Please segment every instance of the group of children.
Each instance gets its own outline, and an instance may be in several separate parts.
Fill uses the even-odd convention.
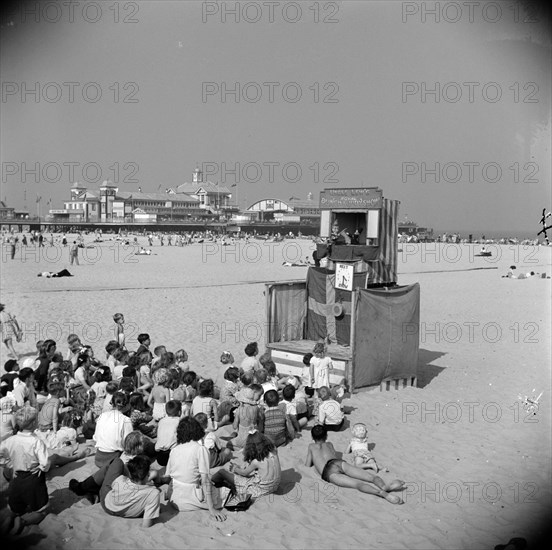
[[[0,459],[6,479],[10,479],[10,513],[8,529],[20,530],[24,525],[40,522],[49,500],[44,475],[52,467],[83,458],[91,452],[91,447],[79,451],[78,436],[93,440],[98,474],[90,481],[71,480],[70,488],[78,495],[98,495],[107,513],[127,517],[143,517],[145,526],[150,525],[159,514],[158,486],[169,483],[168,497],[179,509],[208,508],[215,519],[225,519],[217,509],[217,499],[204,496],[214,488],[227,487],[240,504],[278,489],[281,472],[277,448],[294,440],[312,418],[314,423],[307,465],[314,465],[327,482],[379,495],[396,504],[401,498],[388,493],[403,488],[399,481],[387,485],[376,475],[379,469],[369,450],[365,424],[355,424],[348,452],[352,452],[354,465],[338,460],[331,444],[326,442],[327,432],[342,430],[345,419],[341,404],[345,390],[343,385],[330,386],[331,361],[323,343],[316,344],[312,353],[303,358],[304,368],[301,376],[279,375],[269,353],[259,356],[257,343],[248,344],[245,349],[246,358],[236,367],[232,354],[226,350],[220,357],[220,374],[215,381],[201,376],[190,369],[187,353],[182,349],[173,354],[160,345],[150,352],[151,340],[148,334],[138,335],[139,348],[133,353],[126,349],[123,314],[115,314],[116,338],[106,344],[106,361],[97,361],[91,346],[85,346],[74,333],[67,338],[68,350],[64,360],[53,340],[37,342],[37,356],[25,360],[20,370],[16,360],[7,361],[1,381],[1,434]],[[244,465],[231,464],[210,477],[209,470],[227,464],[238,450],[243,451]],[[229,437],[224,438],[216,434],[219,427],[231,425]],[[149,470],[152,463],[166,469],[164,476]],[[183,491],[187,498],[171,500],[171,494]],[[176,460],[177,454],[185,456],[193,468]]]

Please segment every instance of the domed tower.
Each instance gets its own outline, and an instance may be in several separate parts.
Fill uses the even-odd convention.
[[[108,181],[104,181],[102,185],[99,190],[100,194],[100,221],[105,222],[113,220],[113,202],[118,191],[118,187],[113,184],[113,182]]]

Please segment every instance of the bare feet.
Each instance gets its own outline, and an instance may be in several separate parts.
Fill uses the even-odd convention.
[[[395,491],[400,491],[404,489],[405,487],[405,482],[400,480],[396,479],[387,484],[386,485],[386,489],[384,489],[388,492]]]
[[[392,504],[403,504],[403,501],[400,496],[387,493],[384,497],[386,500]]]

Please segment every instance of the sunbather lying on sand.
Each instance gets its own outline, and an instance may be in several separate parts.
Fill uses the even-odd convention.
[[[314,442],[309,445],[306,463],[308,467],[314,465],[324,481],[346,488],[353,488],[365,493],[381,497],[393,504],[402,504],[403,500],[397,495],[389,494],[393,491],[400,491],[405,489],[404,481],[394,480],[387,484],[378,476],[368,471],[357,467],[337,458],[335,450],[332,444],[327,442],[327,429],[322,425],[315,425],[311,432]]]

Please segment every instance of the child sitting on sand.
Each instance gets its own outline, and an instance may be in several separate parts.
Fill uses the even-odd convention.
[[[54,446],[52,450],[56,453],[63,456],[71,456],[75,454],[79,447],[77,430],[82,426],[82,418],[78,412],[70,411],[63,415],[61,426],[56,433]]]
[[[13,413],[16,406],[15,400],[8,390],[8,382],[1,382],[0,387],[0,441],[3,441],[12,435],[15,428],[15,421]]]
[[[113,356],[115,360],[115,365],[112,376],[113,380],[118,381],[123,377],[123,370],[128,366],[129,354],[127,351],[120,347],[119,347],[113,352]]]
[[[293,428],[288,429],[288,419],[285,410],[279,406],[279,397],[276,390],[272,389],[264,393],[264,400],[266,404],[266,408],[264,412],[264,434],[273,442],[276,448],[286,444],[288,440],[292,440],[294,436]]]
[[[104,509],[108,514],[120,517],[130,518],[143,517],[142,527],[149,528],[160,515],[160,499],[161,493],[159,489],[148,484],[150,473],[150,459],[144,455],[139,455],[128,461],[127,466],[129,475],[120,475],[112,481],[106,477],[102,489],[108,491],[101,503]]]
[[[182,411],[182,406],[180,401],[172,400],[166,404],[166,416],[160,420],[157,429],[157,439],[155,444],[156,458],[157,461],[162,467],[167,465],[171,449],[177,445],[177,430]]]
[[[105,389],[106,393],[104,401],[102,407],[102,412],[104,412],[112,409],[112,400],[114,395],[118,390],[119,386],[117,382],[111,381],[107,383],[107,384]]]
[[[234,361],[235,361],[234,357],[231,352],[227,351],[223,351],[220,357],[221,368],[224,372],[227,368],[234,367]],[[240,375],[243,374],[243,370],[239,369],[238,370],[240,371]]]
[[[71,334],[67,337],[68,351],[66,356],[66,360],[70,360],[72,363],[75,370],[77,365],[77,361],[78,357],[82,350],[83,346],[80,339],[78,335],[74,334]]]
[[[338,458],[332,443],[327,442],[327,430],[322,424],[313,427],[311,432],[314,442],[309,445],[307,458],[305,463],[307,467],[314,466],[324,481],[342,487],[356,489],[364,493],[375,495],[385,499],[392,504],[403,504],[402,499],[397,495],[390,494],[391,491],[402,491],[405,487],[404,481],[394,480],[387,484],[379,477],[366,470],[356,467]]]
[[[118,341],[112,340],[107,343],[105,347],[106,355],[106,365],[110,370],[113,376],[115,365],[116,367],[116,361],[113,355],[114,351],[119,348]]]
[[[97,418],[103,411],[103,409],[107,395],[107,386],[111,381],[111,370],[107,367],[100,367],[94,374],[94,378],[95,382],[91,386],[90,390],[94,392],[96,396],[93,406],[95,415]]]
[[[182,384],[185,390],[185,396],[182,403],[183,408],[182,413],[182,418],[190,415],[193,400],[197,394],[197,374],[193,371],[189,371],[184,373],[182,377]]]
[[[224,382],[220,391],[218,411],[219,417],[218,427],[233,423],[235,410],[240,405],[236,395],[239,390],[238,381],[239,383],[239,370],[235,367],[229,367],[224,374]]]
[[[283,392],[282,390],[283,398],[282,405],[284,405],[286,414],[293,429],[293,436],[306,426],[308,419],[307,404],[304,402],[296,400],[296,390],[293,384],[290,383],[284,387]]]
[[[199,385],[199,395],[194,398],[192,404],[190,415],[194,416],[199,413],[206,413],[208,420],[208,426],[210,430],[216,430],[218,427],[218,405],[215,399],[213,398],[214,386],[213,380],[209,379],[205,379]]]
[[[63,383],[50,381],[48,385],[49,394],[38,415],[38,428],[36,434],[39,438],[45,442],[47,446],[51,446],[51,440],[55,438],[59,423],[60,415],[71,410],[71,407],[64,408],[60,398],[65,397],[65,388]]]
[[[153,372],[152,379],[154,386],[148,400],[148,405],[152,407],[153,411],[153,419],[158,421],[166,415],[165,408],[166,403],[170,400],[170,394],[169,390],[166,386],[169,380],[169,374],[167,369],[159,368]]]
[[[154,348],[154,356],[151,363],[152,369],[155,369],[163,359],[166,354],[167,354],[167,350],[165,345],[159,345]]]
[[[246,463],[242,468],[230,462],[229,470],[221,469],[212,477],[212,481],[215,486],[227,486],[238,496],[250,495],[255,499],[273,493],[278,489],[281,479],[281,468],[277,451],[272,441],[258,430],[253,429],[248,433],[243,452],[243,458]]]
[[[199,413],[194,416],[194,418],[206,432],[203,441],[203,445],[209,450],[209,462],[210,468],[221,466],[228,462],[232,457],[232,451],[223,445],[219,437],[212,431],[207,431],[208,423],[208,419],[206,413]]]
[[[324,425],[327,431],[338,431],[342,428],[344,421],[344,415],[341,409],[340,403],[331,398],[331,393],[328,387],[323,386],[318,389],[318,394],[321,401],[318,407],[318,411],[317,424]]]
[[[5,362],[4,367],[5,375],[4,373],[0,379],[0,383],[4,383],[4,381],[7,385],[7,391],[13,391],[14,387],[14,381],[18,378],[19,368],[18,362],[14,359],[10,359]]]
[[[188,362],[188,356],[187,352],[183,349],[180,349],[176,351],[175,356],[176,365],[183,373],[189,371],[190,367],[189,363]]]
[[[365,424],[361,423],[356,423],[351,429],[352,437],[345,453],[353,453],[353,461],[355,466],[362,469],[372,469],[377,473],[379,468],[374,458],[369,450],[367,435],[367,428]]]
[[[245,387],[240,390],[236,396],[241,404],[236,411],[233,426],[234,432],[237,432],[237,436],[228,442],[229,449],[241,448],[245,445],[249,432],[254,429],[258,429],[262,432],[264,429],[264,416],[261,409],[258,405],[258,401],[257,394],[253,388],[249,387]]]
[[[303,356],[302,360],[304,367],[303,365],[301,376],[301,382],[304,388],[305,394],[311,399],[314,395],[315,391],[313,385],[312,372],[310,364],[311,360],[313,357],[313,353],[308,353]]]
[[[129,417],[132,423],[133,430],[137,430],[146,435],[153,438],[156,437],[157,430],[157,426],[155,426],[155,422],[152,422],[152,416],[147,408],[142,394],[138,392],[133,392],[129,398]]]

